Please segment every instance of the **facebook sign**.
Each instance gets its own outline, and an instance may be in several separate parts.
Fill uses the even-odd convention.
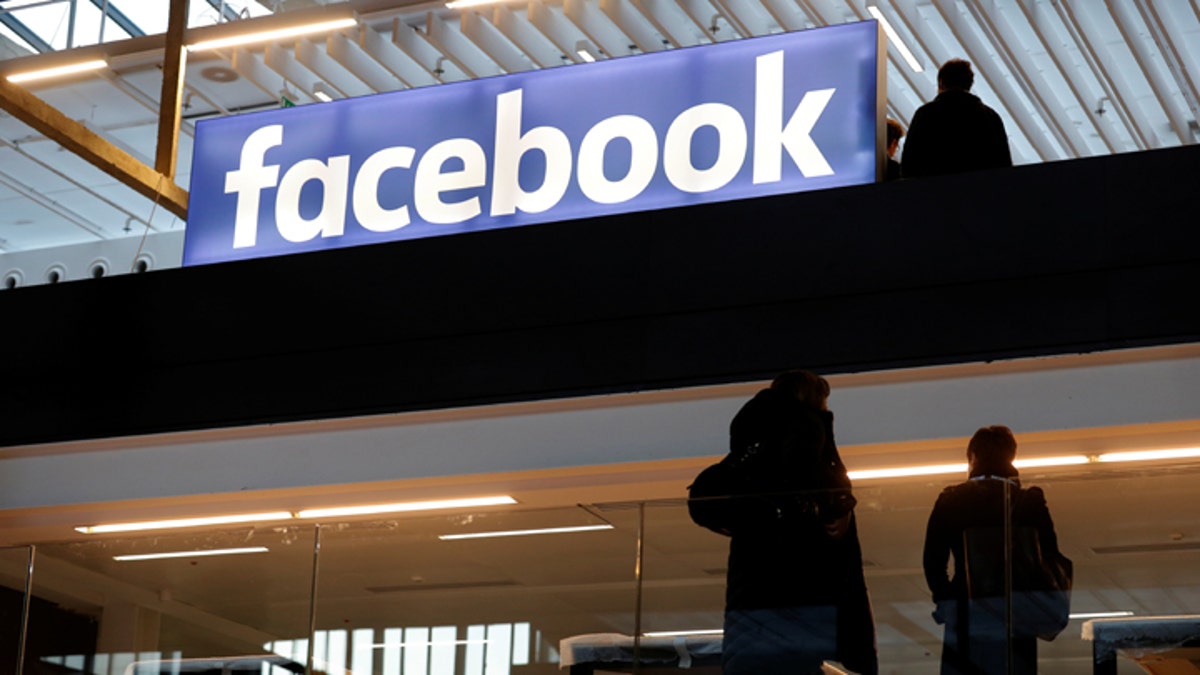
[[[183,264],[192,265],[485,230],[865,183],[876,180],[882,150],[883,44],[877,22],[868,21],[265,112],[200,121],[196,128]]]

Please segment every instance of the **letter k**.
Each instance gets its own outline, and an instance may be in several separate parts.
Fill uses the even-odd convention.
[[[757,57],[756,70],[753,180],[755,184],[781,181],[782,163],[782,152],[785,148],[805,178],[831,175],[835,173],[811,137],[811,132],[836,90],[830,89],[807,91],[785,126],[783,122],[783,51],[778,51]]]

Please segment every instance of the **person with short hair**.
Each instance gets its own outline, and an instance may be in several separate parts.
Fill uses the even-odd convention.
[[[1011,510],[1008,532],[1015,528],[1033,528],[1042,554],[1048,558],[1061,556],[1051,516],[1041,487],[1021,488],[1018,471],[1013,465],[1018,444],[1009,427],[996,425],[978,429],[967,446],[969,480],[942,490],[929,516],[923,554],[924,573],[936,606],[933,618],[945,626],[940,674],[944,675],[1036,674],[1037,670],[1036,637],[1023,635],[1010,639],[1006,622],[1004,590],[974,595],[967,578],[977,585],[984,575],[990,589],[1004,589],[1004,554],[997,560],[974,560],[974,570],[966,547],[973,534],[1004,531],[1006,502]],[[948,562],[953,558],[953,576],[949,575]]]
[[[1006,131],[1001,117],[971,92],[975,76],[970,62],[960,59],[950,59],[938,70],[938,93],[935,99],[919,107],[910,123],[901,162],[902,176],[906,178],[922,177],[992,168],[1009,167],[1013,164]]]

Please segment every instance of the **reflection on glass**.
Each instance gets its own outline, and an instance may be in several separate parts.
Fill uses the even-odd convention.
[[[30,559],[32,552],[31,547],[0,547],[0,675],[6,675],[16,672],[18,661],[24,656],[20,652],[23,633],[23,619],[26,609],[26,592]]]
[[[178,533],[39,545],[32,590],[41,611],[30,616],[30,647],[24,673],[80,673],[100,675],[153,675],[221,670],[236,675],[255,675],[273,670],[304,673],[305,659],[269,658],[262,645],[281,638],[307,635],[313,565],[313,526],[289,526]],[[211,551],[250,548],[267,550],[251,555],[203,556]],[[155,555],[188,551],[199,554],[160,558]]]
[[[635,587],[636,521],[625,521],[625,513],[611,514],[578,507],[556,509],[484,512],[438,516],[405,515],[395,519],[323,525],[314,654],[323,653],[332,671],[346,664],[355,675],[494,675],[560,672],[559,640],[574,634],[628,630],[633,626]],[[535,530],[542,532],[535,536],[485,537],[443,540],[442,536]]]
[[[142,534],[38,546],[25,675],[181,675],[219,666],[234,675],[301,675],[312,655],[314,672],[343,675],[551,675],[583,662],[612,669],[687,664],[696,675],[714,673],[720,658],[729,539],[693,524],[684,499],[543,509],[498,510],[438,516],[411,514],[385,519],[322,523],[316,583],[315,632],[311,631],[315,527],[239,527],[209,532]],[[1134,630],[1144,634],[1148,621],[1196,628],[1200,602],[1200,464],[1096,465],[1021,469],[1021,481],[1044,490],[1063,552],[1076,562],[1071,623],[1054,641],[1038,643],[1038,672],[1072,675],[1092,674],[1093,645],[1112,646],[1116,673],[1141,673],[1137,660],[1180,658],[1180,643],[1142,643],[1137,653],[1117,650]],[[962,476],[912,476],[864,482],[855,486],[856,511],[883,672],[923,675],[939,673],[942,635],[922,570],[922,546],[931,509],[940,491]],[[15,607],[23,594],[27,548],[0,550],[0,675],[14,673]],[[519,537],[443,540],[440,535],[610,525],[609,529]],[[118,556],[251,547],[268,549],[256,554],[118,561]]]

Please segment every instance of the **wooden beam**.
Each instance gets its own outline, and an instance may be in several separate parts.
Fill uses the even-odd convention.
[[[187,22],[188,0],[171,0],[168,26],[162,71],[162,79],[155,169],[161,174],[173,180],[175,174],[181,118],[181,110],[187,53],[184,47],[184,34]]]
[[[182,219],[187,218],[188,192],[176,185],[173,179],[151,168],[23,88],[0,78],[0,108],[139,193],[162,204],[166,209]]]

